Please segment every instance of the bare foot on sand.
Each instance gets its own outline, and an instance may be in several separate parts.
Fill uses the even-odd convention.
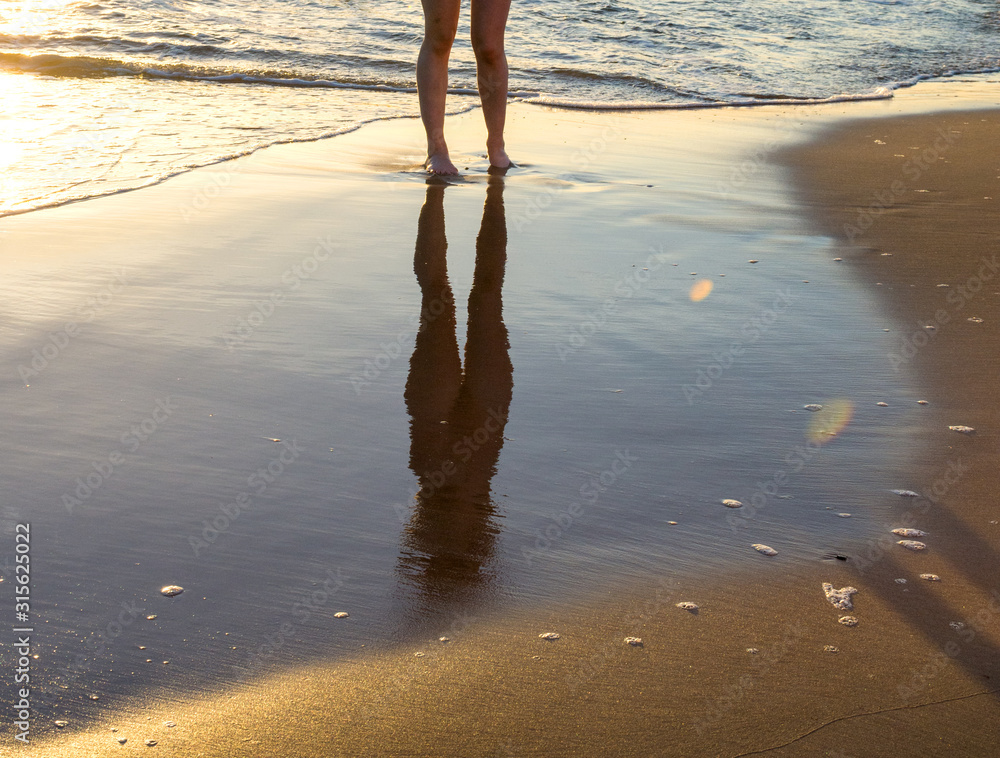
[[[459,174],[459,170],[450,159],[447,149],[429,153],[424,165],[428,172],[437,175],[446,176]]]
[[[514,165],[505,150],[503,145],[493,148],[487,145],[490,165],[495,168],[502,169],[510,168]]]

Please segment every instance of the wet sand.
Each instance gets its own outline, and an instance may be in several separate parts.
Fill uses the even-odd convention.
[[[887,368],[913,384],[928,403],[904,418],[908,431],[921,439],[906,449],[913,458],[884,472],[886,485],[933,495],[911,499],[873,491],[880,504],[866,540],[843,536],[843,561],[823,552],[790,560],[784,546],[765,536],[780,552],[772,559],[748,548],[760,538],[750,517],[745,556],[653,571],[647,563],[627,572],[611,565],[590,591],[562,599],[539,592],[532,601],[493,609],[460,603],[469,566],[450,558],[447,546],[487,537],[489,474],[464,480],[462,523],[442,525],[439,512],[455,494],[435,490],[406,534],[442,560],[427,569],[403,560],[399,569],[454,589],[431,632],[367,646],[359,633],[352,652],[325,663],[321,658],[188,697],[177,687],[132,696],[125,707],[39,739],[32,752],[52,756],[110,755],[156,738],[158,752],[170,755],[602,756],[881,755],[990,755],[1000,735],[1000,589],[995,566],[1000,537],[994,501],[997,399],[994,381],[1000,336],[1000,280],[988,280],[982,261],[996,253],[997,216],[991,205],[1000,163],[992,144],[1000,118],[993,112],[973,111],[836,124],[816,141],[780,156],[802,205],[803,224],[838,241],[822,253],[823,265],[837,266],[884,311]],[[405,400],[410,407],[412,442],[435,437],[423,408],[446,402],[442,395],[465,397],[454,420],[459,428],[486,424],[483,413],[511,403],[503,352],[493,349],[490,380],[425,395],[432,382],[414,382],[422,364],[415,351]],[[495,286],[504,269],[494,233],[479,246],[473,291],[485,344],[500,344]],[[665,124],[696,132],[695,119],[657,114],[628,117],[632,141],[652,143]],[[892,206],[848,242],[843,229],[887,186],[894,195]],[[305,160],[317,153],[301,147],[286,150],[259,171],[313,173],[324,167]],[[941,132],[958,136],[916,179],[901,167],[941,137]],[[425,305],[434,304],[433,244],[421,249],[418,236],[416,263],[426,262],[429,274],[416,273]],[[357,140],[353,163],[377,170],[407,168],[404,158],[387,167],[373,145]],[[433,440],[411,448],[410,464],[416,476],[439,469]],[[823,596],[822,582],[858,588],[851,612],[836,609]],[[926,551],[912,553],[895,544],[895,526],[926,530]],[[419,353],[454,355],[448,329],[439,340],[430,320]],[[424,241],[434,240],[434,191],[430,191],[420,220]],[[938,328],[903,364],[894,359],[893,345],[922,342],[928,324]],[[856,399],[856,420],[877,425],[873,396]],[[554,213],[572,217],[585,188],[577,186]],[[621,181],[653,175],[633,159]],[[494,439],[481,448],[485,470],[499,454]],[[599,135],[604,126],[581,118],[580,132]],[[386,130],[377,146],[385,150],[387,134],[403,141],[406,130]],[[529,127],[550,116],[534,112],[521,116]],[[960,423],[977,429],[970,436],[947,429]],[[765,116],[749,115],[739,122],[747,130]],[[856,628],[837,623],[846,614],[860,619]],[[685,600],[699,605],[697,614],[675,606]],[[627,635],[643,638],[641,648],[624,644]],[[479,232],[496,222],[487,209]],[[562,636],[551,642],[537,635],[552,631]],[[949,302],[962,285],[970,295]],[[488,548],[456,552],[487,556]],[[919,579],[931,571],[941,582]]]

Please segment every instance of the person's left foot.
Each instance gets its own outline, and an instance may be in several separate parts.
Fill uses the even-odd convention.
[[[502,169],[506,169],[514,166],[514,165],[503,147],[495,149],[490,149],[488,146],[488,156],[491,167]]]

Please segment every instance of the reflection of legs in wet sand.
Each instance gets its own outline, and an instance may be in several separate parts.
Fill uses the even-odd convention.
[[[411,447],[410,464],[420,483],[416,509],[406,529],[401,569],[429,596],[445,596],[476,585],[491,554],[495,534],[490,489],[501,447],[513,386],[507,331],[502,320],[502,289],[506,256],[506,233],[501,180],[492,180],[488,188],[481,229],[477,239],[475,275],[469,299],[468,331],[463,372],[458,350],[454,301],[447,275],[443,201],[444,186],[429,186],[419,221],[415,255],[415,269],[422,296],[420,327],[404,395],[411,418]]]

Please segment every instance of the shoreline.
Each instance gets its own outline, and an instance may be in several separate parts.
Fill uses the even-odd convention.
[[[960,725],[996,723],[997,701],[973,689],[985,671],[996,681],[997,639],[992,615],[970,640],[965,633],[954,656],[946,618],[990,609],[988,542],[967,519],[988,515],[988,477],[963,477],[938,496],[934,482],[948,477],[947,446],[959,446],[977,471],[986,470],[994,418],[988,408],[957,420],[945,416],[968,410],[989,388],[989,374],[946,372],[953,360],[997,339],[990,326],[995,309],[981,312],[983,329],[936,362],[923,350],[912,361],[918,377],[929,376],[928,387],[966,388],[930,397],[929,417],[944,430],[912,470],[936,472],[921,484],[943,502],[973,502],[973,511],[909,509],[917,526],[931,523],[928,554],[911,554],[880,541],[860,577],[848,562],[761,565],[752,582],[719,586],[718,576],[649,583],[618,592],[601,588],[601,597],[526,612],[517,608],[481,623],[470,623],[440,655],[408,649],[326,666],[311,664],[239,689],[166,708],[156,703],[102,719],[87,734],[60,734],[51,746],[60,756],[95,755],[118,748],[105,729],[114,723],[123,733],[155,735],[175,755],[279,754],[330,755],[332,740],[344,756],[362,754],[376,743],[385,755],[571,755],[583,750],[595,755],[744,755],[750,749],[793,755],[865,741],[867,755],[888,754],[899,746],[899,730],[907,729],[914,753],[944,727],[954,749],[975,750],[993,745],[988,734],[959,735]],[[871,129],[887,135],[922,118],[907,115],[901,127],[872,119],[849,124],[794,155],[795,179],[824,234],[842,237],[844,224],[818,220],[861,205],[884,184],[885,160],[864,150]],[[930,295],[914,307],[887,293],[918,283],[931,294],[957,264],[924,255],[900,273],[884,264],[904,261],[899,227],[891,212],[854,241],[893,256],[844,253],[862,286],[872,286],[898,323],[906,324],[925,314]],[[326,169],[314,152],[290,145],[267,156],[254,170],[308,177]],[[854,629],[836,625],[837,612],[821,597],[820,578],[838,587],[855,584],[861,625]],[[942,225],[940,213],[974,208],[946,196],[929,208],[910,202],[894,205],[910,226],[921,218]],[[380,146],[360,139],[346,150],[362,173],[405,164],[404,157],[377,158]],[[901,678],[896,663],[901,650],[934,669],[927,680]],[[894,579],[929,568],[942,574],[941,584],[909,582],[906,601]],[[143,726],[149,711],[178,722],[177,728],[150,730]],[[977,427],[978,435],[966,438],[946,429],[953,422]],[[920,723],[921,703],[941,714],[931,726]],[[965,667],[960,673],[939,664],[941,651]],[[551,626],[564,636],[553,644],[536,639]],[[696,616],[673,605],[693,599],[702,607]],[[623,646],[623,636],[644,637],[641,649]],[[914,145],[926,130],[897,137]],[[881,714],[845,722],[837,719],[867,712]],[[556,163],[572,149],[554,146]],[[901,700],[898,711],[886,706],[887,696]],[[969,577],[953,580],[963,560]],[[825,653],[825,644],[839,645],[840,653]],[[953,334],[941,327],[937,342]],[[763,736],[760,722],[774,726]],[[942,268],[923,269],[932,260]]]

